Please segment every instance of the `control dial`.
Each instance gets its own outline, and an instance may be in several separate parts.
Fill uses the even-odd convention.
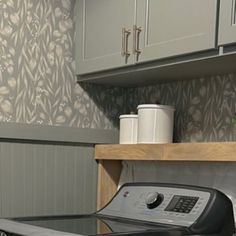
[[[148,209],[153,209],[160,205],[162,202],[164,198],[164,196],[163,195],[158,193],[159,192],[152,192],[154,193],[149,193],[145,201],[146,205]]]

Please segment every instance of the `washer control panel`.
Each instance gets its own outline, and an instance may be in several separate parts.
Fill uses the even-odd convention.
[[[168,211],[175,212],[186,213],[190,213],[198,201],[199,199],[199,197],[182,196],[176,195],[175,195],[165,210]]]
[[[206,207],[210,198],[210,192],[181,187],[157,186],[126,185],[121,188],[109,204],[97,213],[110,216],[127,218],[135,220],[142,220],[155,223],[169,224],[189,227],[198,219]]]

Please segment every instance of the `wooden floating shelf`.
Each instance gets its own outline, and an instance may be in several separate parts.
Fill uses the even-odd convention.
[[[148,160],[152,161],[156,160],[163,161],[236,161],[236,142],[208,142],[200,143],[194,142],[196,143],[182,143],[160,144],[125,144],[103,145],[96,145],[95,152],[95,159],[98,160],[143,160],[147,161]]]

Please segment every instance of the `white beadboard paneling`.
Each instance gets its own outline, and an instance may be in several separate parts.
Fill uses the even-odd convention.
[[[97,165],[93,158],[93,147],[90,146],[42,144],[3,142],[0,145],[0,177],[1,217],[29,216],[36,215],[78,214],[95,211],[96,207],[96,185]]]

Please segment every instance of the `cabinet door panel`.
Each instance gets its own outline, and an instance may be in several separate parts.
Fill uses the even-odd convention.
[[[216,28],[217,0],[180,0],[176,1],[170,0],[138,0],[138,11],[137,26],[141,26],[143,30],[140,35],[140,43],[141,53],[138,61],[145,61],[164,58],[179,55],[215,48]]]
[[[122,49],[122,28],[124,28],[132,30],[135,11],[135,0],[79,0],[77,8],[78,13],[77,24],[77,40],[78,38],[77,46],[78,58],[77,62],[78,72],[80,74],[115,68],[129,64],[134,62],[132,55],[125,61],[125,57],[121,55]],[[128,41],[128,48],[131,53],[132,46],[132,33],[129,34]]]
[[[220,8],[219,27],[219,45],[223,45],[227,44],[236,43],[236,1],[234,0],[222,0],[224,1],[220,1]]]

